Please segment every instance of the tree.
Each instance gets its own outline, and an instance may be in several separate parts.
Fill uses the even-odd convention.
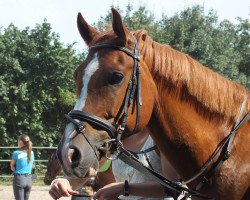
[[[57,144],[63,132],[65,125],[65,121],[64,114],[68,112],[74,104],[75,98],[74,90],[75,86],[73,76],[74,68],[82,61],[82,56],[76,54],[72,44],[67,46],[60,42],[59,35],[52,32],[50,24],[45,21],[40,25],[39,24],[33,29],[26,28],[22,32],[12,24],[0,33],[0,108],[0,124],[1,146],[16,145],[17,136],[23,133],[27,133],[31,138],[35,146],[53,146]],[[10,158],[10,152],[5,155]]]
[[[239,64],[239,71],[243,74],[245,74],[247,78],[246,83],[247,81],[246,85],[250,90],[250,21],[246,19],[238,18],[239,24],[237,24],[236,29],[237,35],[239,39],[238,42],[238,44],[235,49],[238,51],[241,56],[241,60]]]
[[[162,35],[158,37],[161,42],[168,43],[173,47],[188,54],[199,61],[204,65],[211,68],[226,77],[247,86],[247,76],[244,70],[239,70],[240,63],[247,58],[243,58],[243,54],[238,50],[240,41],[243,40],[243,35],[237,31],[237,23],[236,25],[226,19],[220,23],[218,22],[218,18],[212,10],[206,16],[203,7],[198,6],[194,6],[183,11],[169,18],[163,15],[161,22]],[[245,45],[244,47],[249,50],[249,46]],[[245,69],[245,66],[242,67]]]
[[[129,2],[123,19],[127,27],[131,30],[146,29],[149,33],[150,35],[154,35],[158,28],[157,27],[158,23],[155,23],[155,18],[154,14],[147,10],[145,6],[140,6],[137,11],[133,11],[133,7]],[[111,11],[108,11],[106,15],[100,18],[97,23],[94,23],[94,25],[98,30],[103,31],[107,29],[112,23],[112,15]],[[117,10],[121,13],[124,13],[124,11],[122,11],[118,6]]]

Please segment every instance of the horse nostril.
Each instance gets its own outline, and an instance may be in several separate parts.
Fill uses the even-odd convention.
[[[75,149],[73,149],[73,153],[71,158],[72,164],[72,166],[73,168],[78,166],[80,161],[81,156],[79,150]]]

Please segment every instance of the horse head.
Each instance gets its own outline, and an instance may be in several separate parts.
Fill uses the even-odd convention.
[[[77,111],[87,113],[87,117],[92,116],[90,120],[83,120],[77,116],[77,112],[73,112],[70,116],[75,119],[67,124],[63,137],[60,142],[57,153],[60,161],[66,174],[70,177],[79,178],[85,178],[97,172],[99,166],[100,152],[99,150],[103,143],[110,140],[111,136],[105,128],[100,127],[98,123],[92,123],[93,118],[103,124],[111,124],[116,131],[123,122],[124,124],[125,134],[129,135],[144,128],[150,119],[156,97],[155,83],[150,75],[149,69],[141,58],[140,62],[138,52],[141,47],[140,44],[144,39],[143,37],[135,39],[132,32],[129,31],[124,24],[119,13],[114,9],[112,9],[113,19],[112,28],[104,32],[99,32],[85,21],[81,14],[78,14],[77,23],[79,31],[83,39],[89,48],[89,53],[85,61],[76,69],[74,74],[77,90],[77,101],[74,107],[73,111]],[[80,125],[81,131],[78,130]],[[127,107],[128,104],[132,105]]]

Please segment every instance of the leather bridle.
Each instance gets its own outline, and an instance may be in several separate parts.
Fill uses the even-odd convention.
[[[136,122],[134,132],[139,128],[140,116],[140,108],[142,104],[141,95],[141,77],[139,65],[140,58],[139,55],[138,44],[136,39],[133,35],[134,43],[134,50],[132,51],[127,48],[114,45],[106,44],[102,44],[96,45],[91,47],[90,50],[111,49],[121,51],[125,53],[134,59],[134,64],[130,79],[128,83],[127,90],[121,106],[115,118],[114,119],[113,123],[109,123],[108,121],[101,118],[90,113],[88,113],[78,110],[74,110],[70,111],[67,115],[65,115],[67,119],[75,125],[77,134],[82,134],[91,147],[95,153],[97,159],[100,159],[100,154],[102,154],[102,146],[98,147],[92,142],[84,132],[85,130],[85,124],[81,122],[86,122],[98,130],[103,130],[107,132],[111,139],[108,143],[108,145],[112,146],[113,152],[119,152],[117,157],[133,167],[152,177],[166,188],[168,194],[172,194],[174,190],[177,194],[185,190],[189,194],[203,197],[203,195],[197,194],[197,192],[189,190],[174,182],[170,181],[164,177],[145,166],[134,156],[134,154],[124,149],[120,140],[124,134],[126,124],[128,115],[128,110],[134,101],[136,105]],[[112,159],[112,158],[107,156],[107,153],[105,153],[107,158]]]
[[[111,139],[120,140],[124,132],[127,119],[128,115],[128,111],[133,102],[137,103],[136,104],[136,122],[135,127],[133,132],[139,129],[140,115],[140,108],[142,104],[141,99],[141,78],[139,66],[139,60],[140,60],[137,40],[133,36],[135,44],[134,45],[134,50],[132,51],[127,48],[114,45],[106,44],[101,44],[90,47],[90,50],[108,49],[112,49],[124,52],[125,53],[134,59],[134,64],[130,79],[128,84],[126,93],[121,106],[112,124],[106,120],[92,114],[77,110],[70,111],[66,117],[75,125],[78,132],[82,132],[83,126],[82,124],[75,121],[75,119],[85,122],[89,123],[95,127],[102,130],[106,131],[109,135]]]
[[[73,110],[65,115],[67,119],[75,125],[77,134],[82,134],[91,147],[95,153],[97,159],[100,159],[101,149],[102,146],[98,147],[92,142],[84,132],[85,130],[85,124],[81,122],[86,122],[98,130],[103,130],[107,132],[111,139],[108,143],[114,150],[114,152],[119,152],[117,157],[136,169],[151,177],[164,186],[168,194],[178,194],[184,191],[189,195],[198,196],[205,199],[211,199],[195,191],[190,190],[177,183],[170,181],[156,172],[149,168],[143,165],[134,155],[134,154],[124,149],[120,140],[124,133],[125,127],[127,120],[128,115],[128,111],[133,102],[135,102],[137,107],[136,114],[136,122],[134,132],[139,128],[140,116],[140,108],[142,104],[141,95],[141,76],[139,66],[140,57],[139,55],[138,44],[136,39],[133,35],[134,43],[134,50],[132,51],[125,47],[118,46],[109,44],[101,44],[90,47],[90,50],[111,49],[121,51],[125,53],[134,59],[134,64],[130,79],[128,84],[126,93],[121,106],[115,118],[114,119],[113,123],[109,123],[108,121],[90,113],[88,113],[78,110]],[[111,158],[106,155],[106,157]]]
[[[135,126],[133,132],[134,133],[139,129],[140,123],[140,108],[142,104],[141,97],[141,77],[139,65],[140,58],[139,55],[138,44],[136,39],[133,35],[134,43],[134,47],[133,51],[125,47],[109,44],[100,44],[91,46],[89,50],[109,49],[121,51],[134,59],[134,64],[131,75],[123,101],[112,123],[108,121],[90,113],[85,112],[78,110],[74,110],[70,111],[67,115],[65,115],[67,119],[75,125],[77,133],[81,133],[93,150],[98,160],[100,159],[100,155],[106,154],[106,150],[108,145],[113,146],[112,148],[114,149],[114,147],[120,139],[124,136],[124,132],[128,116],[128,112],[131,105],[135,102],[136,108],[136,121]],[[85,130],[85,124],[81,122],[86,122],[98,130],[102,130],[106,131],[111,139],[110,141],[106,142],[100,146],[96,146],[88,137],[84,132]]]
[[[124,133],[128,115],[128,110],[134,101],[136,105],[136,122],[134,132],[139,129],[140,115],[140,108],[142,104],[141,95],[141,77],[139,65],[140,58],[139,55],[138,44],[136,39],[133,35],[134,41],[134,50],[132,51],[125,47],[108,44],[101,44],[90,47],[90,50],[111,49],[121,51],[134,59],[134,64],[130,79],[128,84],[126,93],[121,106],[113,122],[113,124],[95,115],[78,110],[71,110],[66,116],[67,119],[75,125],[77,133],[81,133],[95,152],[97,159],[100,159],[100,147],[98,147],[88,138],[84,132],[85,130],[85,126],[82,122],[86,122],[98,130],[103,130],[107,132],[111,139],[109,142],[116,147],[114,151],[119,152],[118,158],[122,160],[126,163],[145,174],[151,177],[164,186],[169,194],[185,192],[186,196],[196,196],[205,199],[212,199],[214,198],[207,197],[196,191],[200,189],[204,182],[202,181],[192,190],[186,188],[179,184],[169,180],[140,163],[136,157],[130,152],[123,148],[120,140]],[[238,120],[228,136],[218,150],[217,149],[210,159],[206,162],[207,164],[193,178],[183,183],[188,183],[196,179],[207,170],[217,154],[224,146],[227,150],[228,154],[231,150],[231,145],[238,128],[242,126],[246,121],[250,119],[250,111],[241,121]],[[226,159],[222,158],[218,160],[219,164],[212,168],[203,179],[210,178],[217,171],[218,171],[221,165]]]

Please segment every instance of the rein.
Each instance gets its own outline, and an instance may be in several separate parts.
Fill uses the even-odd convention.
[[[141,94],[141,76],[139,68],[139,62],[140,60],[137,39],[134,37],[135,43],[133,52],[127,48],[108,44],[101,44],[90,47],[90,50],[108,48],[121,51],[134,59],[134,66],[123,102],[112,124],[105,120],[92,114],[77,110],[70,111],[66,116],[67,119],[75,125],[77,133],[82,133],[92,148],[98,160],[100,156],[101,147],[96,147],[84,133],[85,125],[77,121],[77,120],[89,123],[92,126],[98,130],[103,130],[107,132],[111,139],[110,141],[104,143],[110,147],[115,158],[108,157],[106,152],[106,157],[111,160],[118,158],[134,168],[149,176],[165,187],[166,191],[177,199],[177,195],[184,193],[185,197],[194,196],[206,199],[214,199],[197,192],[206,181],[209,178],[215,173],[226,159],[222,158],[218,161],[222,160],[212,171],[204,176],[202,181],[192,190],[185,187],[182,185],[197,179],[201,175],[208,169],[214,158],[223,147],[226,147],[225,158],[229,156],[230,154],[232,142],[237,131],[250,117],[250,112],[240,121],[238,120],[229,135],[225,139],[225,140],[215,151],[197,175],[187,181],[179,183],[173,182],[161,175],[157,173],[150,168],[142,164],[133,153],[123,148],[120,140],[123,135],[128,115],[129,108],[134,101],[137,107],[136,122],[133,133],[139,128],[140,114],[140,106],[142,105]]]
[[[216,172],[218,172],[223,163],[230,157],[231,152],[232,148],[232,144],[238,130],[244,123],[250,119],[250,111],[241,119],[247,101],[245,99],[242,104],[241,107],[237,120],[234,125],[230,132],[227,136],[217,147],[213,153],[198,173],[187,181],[182,182],[183,184],[187,184],[195,180],[203,174],[208,168],[212,163],[214,159],[219,152],[221,152],[218,159],[217,160],[202,178],[202,179],[194,188],[194,190],[198,190],[202,188]]]

